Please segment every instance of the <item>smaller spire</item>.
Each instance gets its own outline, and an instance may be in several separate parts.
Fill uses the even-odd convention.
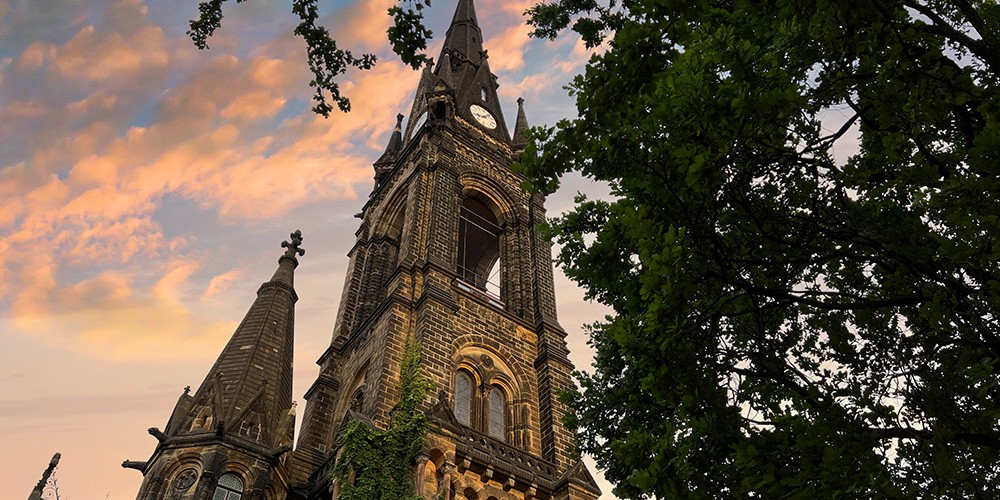
[[[393,161],[401,148],[402,140],[402,121],[405,115],[397,114],[395,127],[392,133],[388,144],[383,154],[375,163],[376,165]]]
[[[449,88],[454,88],[455,84],[451,59],[450,52],[443,50],[438,67],[437,74],[441,81],[447,84]]]
[[[518,111],[512,140],[512,144],[515,149],[523,149],[529,141],[525,135],[529,127],[526,117],[523,104],[525,100],[520,97],[517,99],[518,107]]]
[[[61,457],[61,453],[55,453],[49,463],[47,468],[43,472],[40,480],[32,491],[28,498],[29,500],[33,500],[45,498],[59,498],[58,493],[58,488],[55,481],[54,472],[57,467]]]

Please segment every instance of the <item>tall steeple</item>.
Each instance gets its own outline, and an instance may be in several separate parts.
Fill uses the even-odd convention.
[[[440,119],[456,117],[480,132],[506,145],[510,145],[510,135],[505,123],[497,92],[498,85],[496,76],[489,70],[488,53],[483,48],[483,38],[476,16],[473,0],[459,0],[441,52],[433,69],[423,74],[414,99],[405,137],[409,140],[428,117]],[[428,113],[430,106],[428,98],[439,97],[433,113]]]
[[[146,475],[138,498],[166,498],[168,491],[179,496],[169,498],[207,498],[213,495],[220,477],[235,470],[243,471],[238,475],[249,498],[268,489],[287,489],[289,482],[283,455],[291,449],[294,427],[294,406],[292,402],[294,307],[297,297],[294,287],[294,271],[298,264],[297,257],[304,254],[301,233],[296,230],[281,246],[286,249],[271,279],[260,286],[256,299],[200,386],[192,396],[187,387],[179,399],[164,431],[154,428],[148,430],[159,442],[149,462],[124,462],[123,467],[139,469]]]
[[[243,432],[261,443],[273,439],[274,425],[291,407],[294,307],[297,297],[294,287],[294,270],[298,265],[297,255],[303,255],[301,232],[297,231],[290,235],[292,241],[281,242],[285,252],[279,259],[279,264],[271,279],[260,286],[255,301],[194,396],[194,406],[188,414],[196,414],[203,405],[213,406],[216,399],[222,408],[213,408],[217,413],[214,420],[218,424],[224,424],[227,432],[239,431],[239,425],[259,419],[260,431]]]

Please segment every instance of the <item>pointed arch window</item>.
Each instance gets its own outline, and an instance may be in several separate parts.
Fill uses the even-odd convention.
[[[244,489],[244,484],[241,478],[235,474],[227,473],[220,477],[212,500],[240,500]]]
[[[500,388],[494,386],[490,388],[489,397],[489,436],[506,442],[506,397],[504,393]]]
[[[471,425],[472,419],[472,411],[473,397],[472,390],[473,384],[472,377],[465,371],[456,371],[455,390],[455,402],[454,413],[457,420],[464,425]]]

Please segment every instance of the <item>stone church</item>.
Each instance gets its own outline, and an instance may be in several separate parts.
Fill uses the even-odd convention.
[[[524,146],[527,123],[521,99],[512,135],[507,130],[472,0],[459,0],[439,58],[421,75],[404,132],[401,114],[383,155],[374,162],[375,186],[362,210],[330,346],[319,358],[319,375],[306,393],[300,433],[293,446],[296,411],[292,398],[292,363],[295,302],[294,272],[301,254],[302,235],[293,233],[271,279],[259,287],[256,300],[198,389],[182,393],[164,429],[149,429],[158,443],[149,461],[122,463],[144,474],[138,499],[335,499],[340,489],[330,474],[337,460],[337,433],[347,420],[359,419],[384,429],[398,397],[403,346],[409,338],[420,348],[421,374],[433,384],[424,407],[431,423],[427,449],[413,463],[413,480],[417,494],[428,499],[523,500],[595,500],[601,492],[575,452],[572,433],[561,424],[567,409],[555,395],[572,385],[564,331],[557,321],[550,242],[535,229],[546,218],[542,197],[521,192],[522,176],[509,167]]]

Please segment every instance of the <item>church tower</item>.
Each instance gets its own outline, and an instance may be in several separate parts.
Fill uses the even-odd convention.
[[[523,177],[509,167],[524,145],[527,123],[521,99],[513,137],[508,132],[472,0],[459,1],[436,66],[424,68],[404,131],[401,114],[383,155],[375,163],[375,186],[361,213],[331,344],[318,361],[320,374],[305,395],[306,404],[291,473],[295,497],[330,499],[338,489],[329,479],[337,459],[337,433],[350,418],[360,418],[384,429],[397,401],[403,346],[411,338],[420,348],[421,372],[434,386],[425,408],[433,421],[427,452],[413,465],[418,494],[426,498],[494,500],[533,499],[595,499],[601,492],[573,449],[573,434],[561,424],[567,409],[555,394],[572,386],[564,331],[557,321],[550,242],[535,228],[546,219],[542,197],[521,192]]]
[[[294,270],[298,264],[297,256],[303,255],[301,232],[297,231],[281,246],[287,248],[272,278],[260,286],[255,301],[201,385],[192,396],[188,387],[180,397],[164,431],[153,427],[149,431],[159,442],[150,460],[145,462],[126,461],[121,466],[140,470],[145,475],[137,499],[215,500],[266,499],[285,498],[290,486],[289,461],[293,436],[295,411],[291,396],[295,291],[294,286]]]

